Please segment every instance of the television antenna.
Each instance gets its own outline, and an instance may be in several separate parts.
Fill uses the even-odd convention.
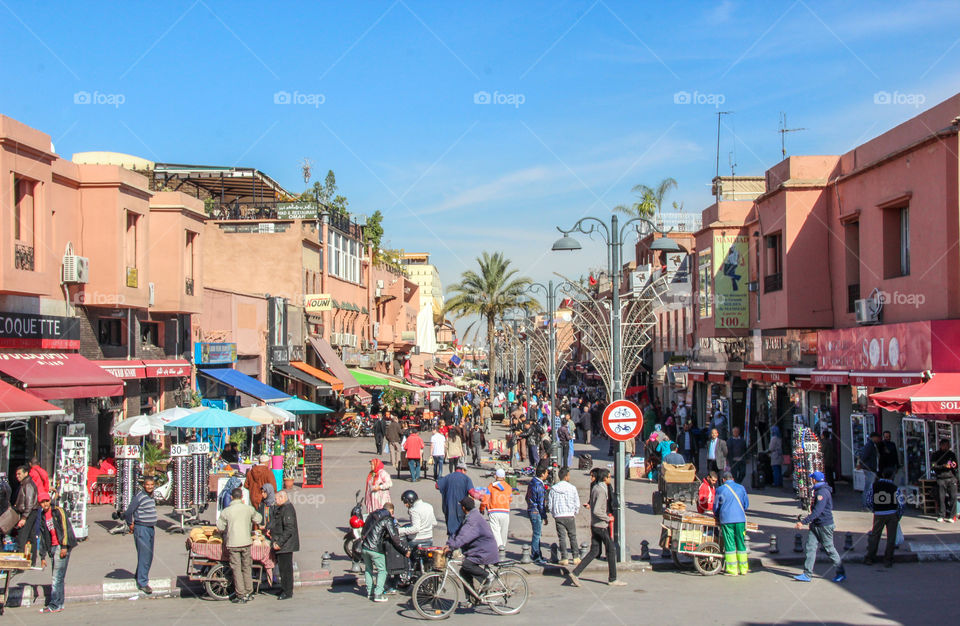
[[[781,145],[782,157],[786,158],[785,137],[787,133],[803,131],[809,130],[806,128],[787,128],[786,114],[783,112],[780,113],[780,125],[778,131],[781,135]]]

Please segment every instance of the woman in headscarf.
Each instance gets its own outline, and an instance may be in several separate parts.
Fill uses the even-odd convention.
[[[276,491],[274,486],[270,484],[264,484],[261,489],[262,493],[262,497],[258,511],[261,515],[263,519],[261,527],[267,527],[270,522],[271,515],[273,510],[276,505],[275,496]]]
[[[392,481],[388,473],[384,468],[383,462],[378,459],[370,459],[370,471],[366,479],[364,502],[367,514],[382,508],[384,504],[391,501],[389,490],[392,486]]]
[[[461,457],[463,456],[463,437],[459,427],[452,427],[448,432],[446,442],[446,458],[448,465],[448,473],[453,473],[456,469]]]
[[[659,442],[658,438],[659,430],[654,430],[650,435],[644,444],[645,448],[645,468],[647,475],[650,480],[654,480],[657,476],[656,472],[662,458],[657,451]]]

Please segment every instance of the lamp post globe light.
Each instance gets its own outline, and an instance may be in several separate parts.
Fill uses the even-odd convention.
[[[628,220],[621,226],[617,214],[612,214],[609,226],[597,217],[583,217],[568,229],[557,228],[563,236],[553,244],[552,251],[577,251],[582,247],[577,239],[570,236],[571,232],[578,232],[589,236],[597,232],[607,245],[608,259],[608,271],[611,281],[612,302],[611,311],[611,378],[608,391],[611,402],[623,399],[621,338],[620,273],[623,240],[629,226],[636,223],[643,223],[662,236],[653,241],[649,249],[660,252],[680,252],[680,246],[649,219],[642,217],[635,217]],[[625,442],[619,442],[614,463],[616,500],[614,540],[617,546],[617,561],[622,562],[626,561],[624,480],[625,476]]]

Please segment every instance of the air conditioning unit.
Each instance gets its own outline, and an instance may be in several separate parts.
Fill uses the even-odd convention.
[[[414,355],[419,355],[420,353],[420,346],[416,345],[418,346],[414,346],[411,350],[411,354]]]
[[[380,326],[380,322],[374,322],[373,327],[373,340],[375,341],[379,335]]]
[[[383,289],[384,287],[384,281],[382,280],[377,280],[377,286],[376,284],[377,289]]]
[[[148,285],[148,306],[155,306],[155,286],[153,282],[149,282]]]
[[[359,346],[359,339],[357,335],[351,333],[350,338],[350,343],[351,347],[356,348],[360,347]]]
[[[65,283],[85,284],[89,282],[89,259],[69,253],[64,255],[63,260],[63,267],[62,282]]]
[[[339,333],[331,333],[331,344],[338,346],[342,345],[343,334]]]
[[[879,313],[872,298],[855,300],[855,313],[857,324],[874,324],[879,322]]]
[[[375,298],[380,298],[382,295],[382,288],[378,286],[375,290]],[[383,282],[381,281],[377,281],[381,283]]]

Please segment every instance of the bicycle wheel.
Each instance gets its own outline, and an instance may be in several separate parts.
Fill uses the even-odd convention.
[[[458,587],[452,576],[446,576],[438,572],[432,572],[424,575],[414,584],[411,594],[415,610],[424,618],[434,620],[444,619],[450,616],[458,605]]]
[[[528,596],[528,587],[526,579],[517,569],[506,569],[499,572],[489,586],[489,590],[483,594],[483,598],[491,609],[502,615],[510,615],[519,612],[526,603]]]
[[[228,565],[224,564],[215,564],[206,574],[207,578],[204,582],[205,591],[209,597],[215,600],[228,600],[234,592],[234,587],[232,577],[232,571]]]

